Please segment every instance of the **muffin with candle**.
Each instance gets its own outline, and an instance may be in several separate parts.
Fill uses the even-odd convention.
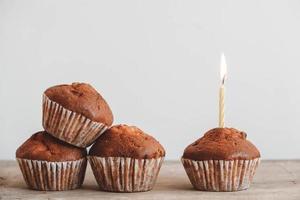
[[[37,190],[68,190],[77,188],[81,186],[83,182],[87,163],[86,158],[86,149],[76,147],[67,143],[61,141],[53,137],[44,131],[42,131],[34,134],[17,149],[16,156],[18,162],[25,181],[29,188]]]
[[[94,175],[101,190],[116,192],[138,192],[151,190],[155,183],[161,166],[165,155],[165,150],[155,139],[138,128],[134,126],[120,125],[115,125],[108,130],[102,135],[100,136],[90,149],[88,158],[92,168]]]
[[[92,144],[106,129],[112,125],[113,117],[110,107],[103,98],[91,85],[84,83],[73,83],[69,85],[66,84],[54,86],[49,88],[44,92],[43,99],[43,127],[48,133],[57,138],[73,145],[80,147],[86,147]]]
[[[182,158],[182,163],[191,182],[195,189],[207,191],[234,191],[243,190],[249,188],[259,162],[260,157],[260,153],[256,147],[251,142],[246,139],[247,135],[243,132],[233,128],[215,128],[205,133],[203,137],[190,144],[184,151]]]

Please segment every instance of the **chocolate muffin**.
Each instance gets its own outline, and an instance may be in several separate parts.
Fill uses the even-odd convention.
[[[254,175],[256,169],[259,163],[260,153],[252,143],[246,139],[246,133],[233,128],[216,128],[205,133],[203,137],[194,142],[187,147],[184,152],[182,158],[183,165],[192,184],[197,190],[220,191],[234,191],[247,189],[249,187]]]
[[[134,126],[121,125],[117,125],[112,127],[103,134],[90,149],[89,154],[90,156],[107,157],[127,157],[139,159],[149,159],[163,157],[165,156],[165,151],[161,144],[151,136],[145,133],[141,130]]]
[[[89,160],[96,179],[101,190],[117,192],[138,192],[151,190],[155,184],[157,177],[165,155],[165,150],[155,139],[138,128],[134,126],[121,125],[117,125],[112,127],[99,137],[95,143],[91,148],[89,152]]]
[[[79,148],[66,143],[59,140],[46,133],[45,130],[34,134],[17,149],[16,153],[16,157],[26,183],[31,189],[42,190],[65,190],[78,188],[82,185],[84,178],[87,161],[86,158],[87,151],[83,148]]]
[[[113,122],[113,115],[109,106],[103,98],[91,85],[84,83],[73,83],[70,85],[64,84],[51,87],[44,92],[43,99],[43,126],[48,133],[59,139],[76,146],[81,147],[86,147],[93,143]]]
[[[216,128],[207,132],[204,136],[193,143],[186,148],[184,152],[183,157],[184,158],[195,160],[238,160],[236,159],[243,160],[249,160],[259,158],[260,154],[256,147],[252,143],[246,139],[247,136],[245,132],[238,131],[237,129],[231,128]]]

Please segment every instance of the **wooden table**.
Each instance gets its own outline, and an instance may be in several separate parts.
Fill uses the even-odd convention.
[[[73,199],[157,199],[161,200],[166,199],[197,199],[232,200],[237,199],[250,200],[254,199],[265,200],[281,199],[286,200],[300,200],[300,159],[293,161],[263,161],[259,167],[251,188],[245,191],[233,192],[203,192],[194,190],[187,177],[181,163],[177,162],[167,161],[163,165],[154,190],[149,192],[133,193],[112,193],[99,191],[95,180],[89,167],[88,167],[85,181],[82,188],[77,190],[58,192],[49,192],[29,190],[26,186],[20,171],[15,161],[0,161],[0,199]]]

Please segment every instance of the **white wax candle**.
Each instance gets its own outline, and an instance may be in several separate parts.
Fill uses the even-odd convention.
[[[223,53],[222,52],[221,58],[220,71],[221,85],[219,91],[219,126],[220,128],[224,128],[225,124],[224,115],[225,117],[225,82],[227,75],[227,67],[225,57]]]

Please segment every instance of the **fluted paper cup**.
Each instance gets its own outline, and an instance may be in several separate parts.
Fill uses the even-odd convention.
[[[244,190],[249,188],[260,160],[259,158],[254,159],[250,160],[217,160],[197,161],[189,159],[182,158],[182,162],[186,172],[191,182],[195,189],[199,190],[208,191],[235,191]]]
[[[139,159],[120,157],[105,157],[89,156],[88,159],[97,182],[101,190],[115,192],[137,192],[148,191],[152,189],[155,184],[160,168],[165,157],[154,159]]]
[[[53,136],[61,140],[76,146],[84,148],[90,145],[108,128],[105,124],[93,121],[89,119],[81,114],[72,111],[65,108],[59,104],[50,100],[44,93],[43,98],[43,126],[46,131]]]
[[[76,189],[82,185],[84,179],[87,162],[86,158],[81,159],[76,161],[54,162],[32,160],[17,158],[17,160],[25,181],[29,188],[37,190],[52,191],[56,191]]]

